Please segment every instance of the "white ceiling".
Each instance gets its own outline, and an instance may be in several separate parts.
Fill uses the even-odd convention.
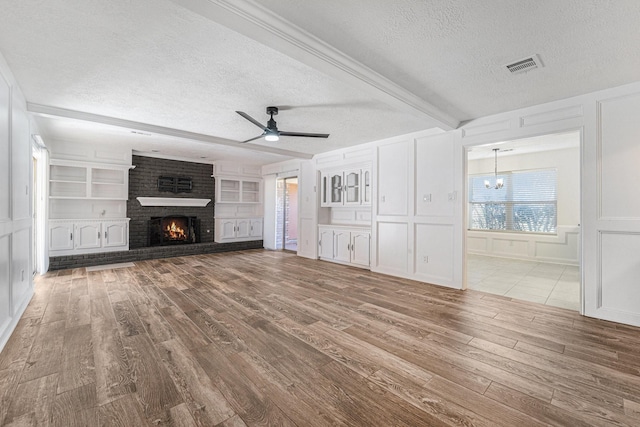
[[[636,0],[547,0],[528,2],[507,0],[477,1],[372,0],[364,1],[234,0],[111,0],[0,0],[0,51],[6,59],[33,111],[43,113],[37,119],[45,138],[108,144],[128,144],[138,151],[208,161],[227,159],[262,165],[300,155],[313,154],[434,127],[455,127],[458,122],[628,83],[639,79],[640,3]],[[329,139],[282,138],[274,144],[261,140],[246,144],[238,143],[262,132],[234,112],[241,109],[263,123],[268,119],[264,108],[270,104],[282,107],[276,119],[281,130],[332,134]],[[510,75],[502,66],[532,54],[539,54],[546,67],[524,74]],[[135,134],[134,129],[150,135]]]

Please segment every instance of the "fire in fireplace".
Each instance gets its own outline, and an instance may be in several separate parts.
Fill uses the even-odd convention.
[[[152,217],[149,222],[149,246],[198,243],[200,238],[199,235],[199,221],[196,217],[172,215],[163,217]]]

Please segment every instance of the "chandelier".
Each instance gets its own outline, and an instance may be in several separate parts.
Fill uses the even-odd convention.
[[[497,169],[497,154],[499,150],[499,148],[495,148],[493,149],[494,153],[495,183],[495,185],[492,185],[489,180],[485,180],[484,183],[486,188],[488,189],[493,188],[497,190],[503,188],[504,184],[504,180],[502,178],[498,178]]]

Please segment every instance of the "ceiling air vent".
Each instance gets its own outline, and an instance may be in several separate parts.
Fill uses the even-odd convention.
[[[538,55],[534,55],[529,57],[528,57],[507,65],[505,65],[506,69],[512,74],[516,74],[530,71],[539,68],[544,67]]]

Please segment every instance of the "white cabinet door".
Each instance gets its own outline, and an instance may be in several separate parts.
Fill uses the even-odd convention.
[[[235,239],[236,219],[224,219],[220,221],[220,235],[221,239]]]
[[[361,205],[371,205],[371,196],[372,192],[371,177],[371,168],[363,168],[361,174],[361,183],[362,187],[361,196]]]
[[[75,249],[92,249],[101,247],[101,223],[97,222],[79,222],[75,224],[74,236],[75,234],[74,243]]]
[[[343,205],[344,186],[343,181],[343,172],[335,172],[329,175],[329,202],[328,206],[339,206]]]
[[[72,221],[67,223],[60,223],[50,224],[49,233],[49,248],[51,251],[64,250],[69,250],[73,249],[73,236],[74,230]]]
[[[335,230],[334,233],[335,248],[334,251],[334,259],[340,261],[347,262],[351,262],[351,234],[349,231]]]
[[[320,229],[318,239],[319,237],[319,257],[329,259],[333,259],[334,253],[334,241],[333,230],[329,229]]]
[[[248,219],[237,219],[236,222],[236,237],[238,238],[242,238],[249,237],[250,235],[250,220]]]
[[[366,266],[370,266],[370,233],[365,233],[351,232],[351,263]]]
[[[251,219],[250,222],[250,237],[261,238],[262,238],[262,226],[263,222],[261,218],[259,219]]]
[[[126,247],[128,238],[128,225],[126,221],[115,221],[111,222],[103,222],[103,238],[102,247],[116,247],[121,246]]]
[[[348,170],[344,172],[344,205],[361,205],[361,192],[362,188],[361,181],[361,173],[360,169],[355,169],[353,170]]]

